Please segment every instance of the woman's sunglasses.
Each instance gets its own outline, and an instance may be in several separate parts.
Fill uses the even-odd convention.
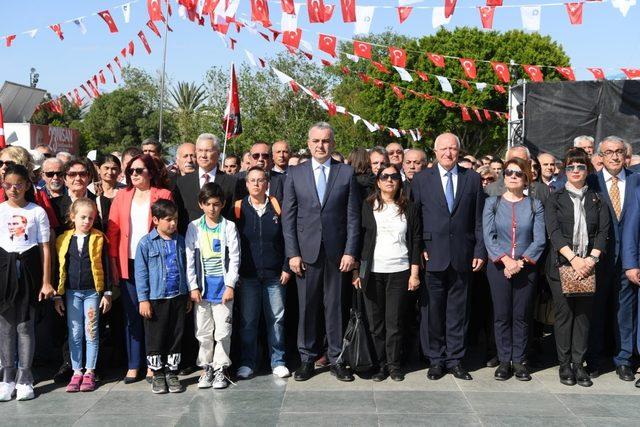
[[[7,161],[0,160],[0,167],[4,166],[3,165],[8,167],[14,165],[16,165],[16,162],[9,160],[5,160]]]
[[[42,173],[48,178],[58,177],[62,177],[64,174],[63,172],[59,171],[48,171]]]
[[[86,171],[71,171],[73,172],[68,172],[66,173],[66,177],[74,179],[73,178],[79,177],[82,178],[87,178],[88,176],[88,172]]]
[[[393,174],[382,173],[379,178],[382,181],[386,181],[390,179],[394,181],[399,181],[401,178],[401,174],[399,173],[391,173]]]
[[[587,165],[581,164],[577,164],[579,165],[569,165],[565,168],[567,172],[572,172],[577,171],[582,172],[587,171]]]
[[[522,178],[524,176],[524,172],[511,169],[508,169],[504,170],[504,176],[509,177],[510,177],[514,175],[518,178]]]
[[[127,174],[131,176],[132,175],[136,174],[137,175],[142,175],[146,169],[147,168],[130,168],[127,172]]]

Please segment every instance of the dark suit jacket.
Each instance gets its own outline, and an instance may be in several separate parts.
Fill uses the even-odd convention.
[[[537,199],[544,205],[550,193],[550,188],[545,184],[541,182],[533,181],[529,186],[529,196],[533,199]],[[488,196],[500,196],[504,194],[506,190],[503,177],[500,177],[496,182],[489,184],[485,190]]]
[[[472,170],[458,167],[458,176],[457,189],[454,202],[453,212],[449,213],[438,167],[434,166],[415,174],[411,184],[411,195],[422,216],[424,249],[428,252],[429,258],[426,264],[426,271],[437,272],[445,271],[450,265],[459,272],[468,272],[472,270],[472,262],[473,258],[486,259],[487,254],[483,239],[482,222],[482,215],[486,196],[482,188],[480,175]]]
[[[316,263],[322,245],[328,259],[338,264],[343,253],[357,258],[359,254],[361,214],[361,201],[353,168],[348,165],[332,160],[323,205],[318,199],[311,160],[289,169],[285,183],[282,219],[286,253],[287,258],[302,256],[304,263]]]
[[[198,172],[193,172],[180,177],[176,180],[176,185],[173,191],[173,198],[178,207],[179,219],[179,224],[178,229],[181,234],[185,234],[189,223],[203,215],[203,211],[199,208],[198,197],[200,188]],[[235,199],[236,181],[234,177],[226,174],[218,169],[215,178],[214,182],[221,186],[225,196],[225,205],[223,209],[222,214],[226,219],[233,220],[233,203]]]
[[[277,172],[272,171],[268,173],[270,177],[269,184],[269,195],[275,197],[282,205],[284,194],[284,181],[287,175]],[[246,171],[242,171],[233,176],[237,179],[235,200],[243,199],[245,197],[249,195],[246,186]]]
[[[51,199],[52,206],[59,224],[61,224],[55,228],[56,235],[59,235],[70,228],[68,224],[69,218],[69,212],[72,202],[70,196],[67,194]],[[94,221],[94,228],[104,232],[103,223],[99,215],[97,215]],[[97,203],[100,203],[95,194],[87,190],[87,197]]]

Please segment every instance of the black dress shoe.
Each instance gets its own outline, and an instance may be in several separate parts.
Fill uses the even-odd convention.
[[[335,376],[339,381],[349,382],[354,381],[354,377],[350,370],[340,363],[336,363],[331,365],[330,370],[331,375]]]
[[[511,374],[511,364],[508,362],[504,362],[500,363],[494,374],[494,378],[499,381],[504,381],[510,378]]]
[[[70,380],[73,373],[71,366],[67,363],[63,363],[53,377],[54,383],[61,384],[68,383]]]
[[[576,380],[575,375],[569,363],[565,364],[561,364],[559,370],[559,377],[561,383],[568,386],[572,386],[576,384]]]
[[[514,363],[513,365],[514,375],[517,380],[522,381],[530,381],[532,378],[526,365],[525,365],[521,363]]]
[[[440,365],[434,365],[429,368],[427,375],[428,380],[438,380],[442,378],[445,374],[444,366]]]
[[[472,380],[472,376],[460,365],[457,365],[449,369],[449,371],[455,378],[463,380],[468,380],[466,381]]]
[[[295,371],[294,378],[295,381],[306,381],[312,377],[314,373],[314,362],[302,362],[301,366]]]
[[[142,379],[138,376],[134,377],[125,376],[123,380],[123,383],[126,384],[130,384],[135,383],[141,380]]]
[[[383,381],[387,378],[388,374],[386,367],[383,367],[373,374],[372,379],[375,382],[379,382]]]
[[[635,377],[633,370],[629,366],[625,365],[621,365],[616,368],[616,372],[619,378],[623,381],[634,381]]]
[[[498,367],[500,364],[500,362],[497,356],[494,356],[486,361],[486,367],[493,368]]]
[[[390,370],[390,378],[394,381],[401,382],[399,381],[404,381],[405,377],[404,373],[401,369],[397,368],[394,368]]]
[[[590,387],[594,384],[593,383],[589,375],[584,367],[580,365],[574,368],[574,371],[577,384],[583,387]]]

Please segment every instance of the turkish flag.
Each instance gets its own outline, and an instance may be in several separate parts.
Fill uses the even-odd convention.
[[[477,73],[474,60],[473,59],[465,58],[459,58],[460,62],[464,70],[467,77],[471,79],[475,79],[477,75]]]
[[[307,5],[309,20],[310,23],[323,23],[328,21],[331,17],[333,13],[334,7],[333,5],[326,7],[323,0],[307,0]]]
[[[147,4],[149,19],[153,21],[164,21],[165,19],[162,13],[160,2],[160,0],[147,0]]]
[[[597,80],[604,80],[605,78],[605,74],[603,69],[601,68],[586,68],[595,76],[593,77]]]
[[[356,0],[341,0],[341,8],[343,20],[346,23],[356,22]]]
[[[383,73],[390,74],[390,72],[382,63],[375,61],[372,60],[371,62],[377,70]]]
[[[331,20],[333,13],[335,9],[335,5],[325,5],[324,13],[322,22],[327,22],[330,20]]]
[[[6,147],[6,143],[4,131],[4,125],[3,112],[2,105],[0,105],[0,149],[2,149]]]
[[[371,59],[372,55],[371,54],[371,45],[368,43],[355,40],[354,40],[353,44],[353,48],[354,54],[355,55],[362,58]]]
[[[204,2],[202,6],[202,9],[200,13],[202,16],[211,14],[216,8],[217,7],[220,0],[204,0]]]
[[[121,52],[122,57],[125,59],[126,59],[127,53],[127,48],[125,47],[126,48],[122,48],[120,54]]]
[[[399,20],[401,24],[409,17],[411,13],[413,8],[411,7],[397,7],[398,14],[399,16]]]
[[[5,41],[6,47],[11,47],[12,44],[16,37],[16,35],[14,34],[12,35],[10,35],[6,36]]]
[[[60,40],[64,40],[64,36],[60,24],[55,24],[49,26],[54,33],[58,36]]]
[[[295,15],[295,9],[294,0],[281,0],[281,2],[282,12],[288,14]]]
[[[499,7],[503,5],[503,0],[486,0],[486,6]]]
[[[370,77],[365,74],[359,71],[358,76],[364,83],[369,83],[371,79]]]
[[[117,83],[117,79],[113,70],[111,63],[108,63],[107,66],[108,70],[111,72],[113,79],[114,84]],[[77,94],[77,88],[76,90],[76,96]]]
[[[133,41],[130,41],[128,45],[128,52],[132,57],[134,54],[135,50],[135,46]]]
[[[268,27],[272,25],[269,18],[269,13],[268,4],[267,0],[251,0],[251,20],[255,22],[261,22],[263,26]]]
[[[405,97],[402,91],[399,87],[395,85],[391,85],[393,91],[397,98],[401,100],[405,98]]]
[[[561,74],[564,78],[571,81],[575,81],[575,77],[574,72],[571,67],[555,67],[556,71]]]
[[[336,48],[337,40],[335,36],[323,34],[319,34],[318,45],[318,49],[336,58]]]
[[[343,73],[343,74],[348,75],[350,74],[350,70],[345,66],[343,66],[342,65],[341,70]]]
[[[484,29],[492,29],[495,7],[493,6],[485,6],[477,8],[479,9],[482,25]]]
[[[493,62],[492,60],[491,65],[494,71],[500,80],[505,83],[509,83],[510,79],[510,74],[508,65],[506,63],[498,62]]]
[[[431,53],[427,53],[427,55],[431,62],[437,67],[444,68],[445,66],[445,60],[444,56],[437,54]]]
[[[159,37],[161,37],[160,31],[159,30],[155,24],[154,21],[150,20],[145,24]]]
[[[462,120],[466,122],[468,121],[472,121],[472,120],[467,107],[465,106],[461,106]]]
[[[289,81],[289,83],[291,88],[294,93],[298,93],[300,89],[298,83],[293,80]]]
[[[541,71],[540,67],[533,65],[522,65],[522,66],[524,70],[529,76],[532,82],[542,82],[544,77]]]
[[[97,13],[107,24],[111,33],[115,33],[119,31],[118,30],[117,26],[110,13],[107,9],[103,11]]]
[[[373,79],[373,84],[378,88],[383,88],[384,86],[384,82],[381,80],[377,79]]]
[[[103,70],[101,69],[99,72],[99,80],[101,84],[106,84],[106,78],[105,78]]]
[[[321,59],[321,61],[322,65],[326,67],[333,66],[333,63],[325,59]]]
[[[293,48],[298,49],[300,44],[302,32],[301,28],[297,28],[296,31],[283,31],[282,44],[289,46]]]
[[[472,110],[474,113],[479,122],[483,122],[483,120],[478,109],[476,108],[472,108]]]
[[[483,109],[484,118],[487,120],[491,120],[492,118],[490,113],[489,110]]]
[[[152,53],[151,52],[151,49],[149,45],[146,37],[143,31],[141,31],[143,30],[139,31],[138,35],[142,42],[148,54]]]
[[[445,16],[445,18],[448,18],[453,15],[456,6],[457,0],[445,0],[444,10]]]
[[[407,58],[406,51],[403,49],[395,47],[388,47],[390,61],[392,65],[397,67],[406,68],[406,60]]]
[[[429,81],[428,75],[425,73],[421,71],[416,71],[416,74],[424,81]]]
[[[471,91],[472,90],[470,85],[468,81],[459,79],[456,79],[457,82],[469,91]]]
[[[452,108],[452,107],[456,106],[456,103],[445,99],[440,98],[438,99],[442,104],[443,105],[448,108]]]
[[[234,66],[232,63],[231,70],[231,79],[227,97],[227,105],[224,113],[223,122],[223,128],[227,138],[231,138],[242,133],[242,129],[240,111],[239,96],[238,85]]]
[[[583,2],[577,3],[565,3],[566,10],[569,16],[570,21],[572,25],[581,25],[583,18]]]
[[[629,79],[639,79],[640,77],[640,69],[636,68],[621,68],[621,69],[626,75]]]
[[[81,84],[80,86],[87,95],[89,98],[93,98],[92,94],[90,93],[89,92],[86,88],[84,84]]]
[[[505,94],[506,92],[505,88],[501,85],[494,85],[494,91],[495,89],[498,93]]]

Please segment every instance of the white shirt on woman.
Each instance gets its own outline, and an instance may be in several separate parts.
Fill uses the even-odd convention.
[[[0,247],[7,252],[22,253],[30,249],[38,244],[50,242],[50,224],[46,213],[44,209],[34,203],[29,202],[23,208],[10,206],[8,202],[0,203]]]
[[[136,254],[138,243],[145,235],[149,233],[149,221],[150,201],[148,200],[140,204],[133,202],[132,203],[130,215],[130,226],[129,249],[128,259],[134,259]]]
[[[376,242],[374,250],[373,262],[371,271],[375,273],[394,273],[404,271],[409,269],[409,257],[406,239],[407,227],[407,220],[405,214],[400,215],[397,204],[385,204],[383,208],[378,211],[375,206],[373,212],[377,230]]]

